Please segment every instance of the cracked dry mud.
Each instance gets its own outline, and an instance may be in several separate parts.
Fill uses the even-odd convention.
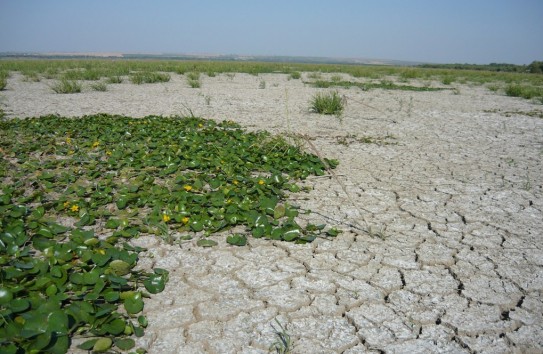
[[[85,92],[73,95],[53,94],[47,81],[36,83],[25,82],[15,73],[2,95],[8,116],[33,116],[54,113],[69,117],[102,112],[134,116],[187,114],[186,106],[205,118],[234,120],[251,129],[307,134],[321,155],[340,160],[335,177],[310,178],[304,183],[313,190],[291,196],[294,203],[315,211],[308,218],[340,227],[345,231],[333,240],[317,239],[313,244],[299,245],[250,238],[249,247],[227,246],[223,236],[216,238],[220,245],[206,250],[193,244],[167,245],[155,237],[142,237],[134,242],[149,249],[141,259],[142,266],[167,268],[171,274],[166,290],[146,302],[144,310],[150,325],[138,343],[150,353],[265,353],[276,338],[271,325],[276,317],[291,336],[294,353],[423,353],[502,353],[543,352],[543,120],[525,115],[499,113],[541,110],[541,105],[492,93],[480,86],[456,85],[459,95],[450,90],[435,92],[408,92],[379,90],[339,89],[349,102],[342,120],[308,112],[308,101],[317,90],[281,74],[203,77],[202,89],[189,89],[184,76],[172,75],[172,82],[139,86],[130,84],[108,85],[109,92]],[[357,139],[365,136],[382,137],[391,144],[366,144]],[[261,79],[267,81],[266,89],[258,89]],[[372,235],[359,230],[371,225]]]

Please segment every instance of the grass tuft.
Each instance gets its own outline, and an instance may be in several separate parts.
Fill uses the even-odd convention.
[[[72,80],[62,79],[56,83],[51,87],[56,93],[63,94],[80,93],[82,89],[81,84],[80,84],[76,81]]]
[[[117,75],[114,75],[107,78],[107,83],[112,84],[119,84],[123,82],[123,78],[122,77]]]
[[[290,78],[293,79],[300,79],[301,77],[301,76],[300,72],[296,71],[290,73]]]
[[[200,74],[199,72],[190,72],[186,74],[187,78],[187,82],[191,88],[199,88],[201,87]]]
[[[279,354],[286,354],[292,352],[292,343],[291,338],[286,329],[276,318],[275,321],[279,327],[278,329],[272,325],[271,326],[277,338],[275,342],[270,345],[269,350]]]
[[[131,75],[130,79],[132,83],[136,84],[153,83],[167,82],[170,81],[170,76],[169,74],[154,72],[138,72],[136,73]]]
[[[0,91],[5,89],[7,85],[7,79],[8,75],[7,72],[0,72]]]
[[[103,82],[96,82],[91,85],[91,87],[94,91],[98,91],[103,92],[107,91],[107,84]]]
[[[345,99],[341,97],[337,91],[334,91],[326,93],[318,93],[314,96],[310,102],[311,110],[315,112],[320,114],[331,115],[339,115],[343,112],[345,104]]]

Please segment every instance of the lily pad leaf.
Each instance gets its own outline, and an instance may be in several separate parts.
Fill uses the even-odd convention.
[[[114,342],[115,346],[124,351],[130,350],[130,349],[134,348],[135,344],[135,342],[133,339],[129,338],[123,338],[119,339],[115,339]]]
[[[161,292],[164,290],[166,281],[166,277],[163,275],[154,274],[144,281],[144,285],[147,291],[148,291],[152,294],[156,294]]]
[[[84,342],[78,345],[77,344],[77,348],[84,350],[92,350],[95,344],[99,339],[95,338],[96,339],[91,339]]]
[[[241,246],[245,246],[247,243],[247,239],[245,235],[240,234],[236,234],[227,237],[227,243],[232,245]]]
[[[95,352],[99,352],[97,353],[104,352],[105,352],[110,349],[113,343],[112,339],[108,338],[99,338],[95,343],[92,349]]]
[[[109,267],[109,268],[114,275],[121,276],[128,274],[130,272],[131,266],[130,264],[122,260],[114,260],[110,262]]]
[[[212,247],[217,245],[219,244],[215,241],[208,239],[201,239],[197,241],[197,245],[201,247]]]
[[[124,307],[128,314],[136,314],[142,311],[144,306],[144,304],[141,293],[139,292],[135,292],[135,293],[125,299],[123,303]],[[123,329],[124,331],[124,326]]]

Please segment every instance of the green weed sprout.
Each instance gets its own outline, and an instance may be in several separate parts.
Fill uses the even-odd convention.
[[[279,354],[286,354],[292,352],[292,344],[290,335],[287,332],[285,327],[276,319],[275,320],[280,329],[278,329],[272,325],[271,326],[277,338],[275,342],[270,345],[269,350],[274,351]]]

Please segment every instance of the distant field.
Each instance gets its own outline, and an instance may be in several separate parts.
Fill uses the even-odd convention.
[[[385,80],[392,77],[404,82],[412,80],[421,80],[428,83],[436,81],[448,86],[455,83],[464,84],[486,85],[491,91],[501,91],[510,96],[543,101],[543,75],[539,74],[504,72],[447,68],[357,65],[288,63],[221,61],[200,61],[134,60],[106,60],[102,59],[82,60],[73,59],[67,60],[35,60],[0,60],[0,79],[5,83],[10,72],[21,72],[28,81],[39,81],[43,79],[97,81],[104,79],[111,83],[119,82],[124,77],[136,84],[169,81],[169,73],[176,74],[201,73],[213,76],[219,73],[246,73],[254,75],[265,73],[276,73],[291,74],[293,78],[299,78],[299,72],[315,73],[313,78],[318,79],[318,73],[332,73],[347,74],[353,77]],[[328,87],[336,85],[332,83],[324,83]]]

